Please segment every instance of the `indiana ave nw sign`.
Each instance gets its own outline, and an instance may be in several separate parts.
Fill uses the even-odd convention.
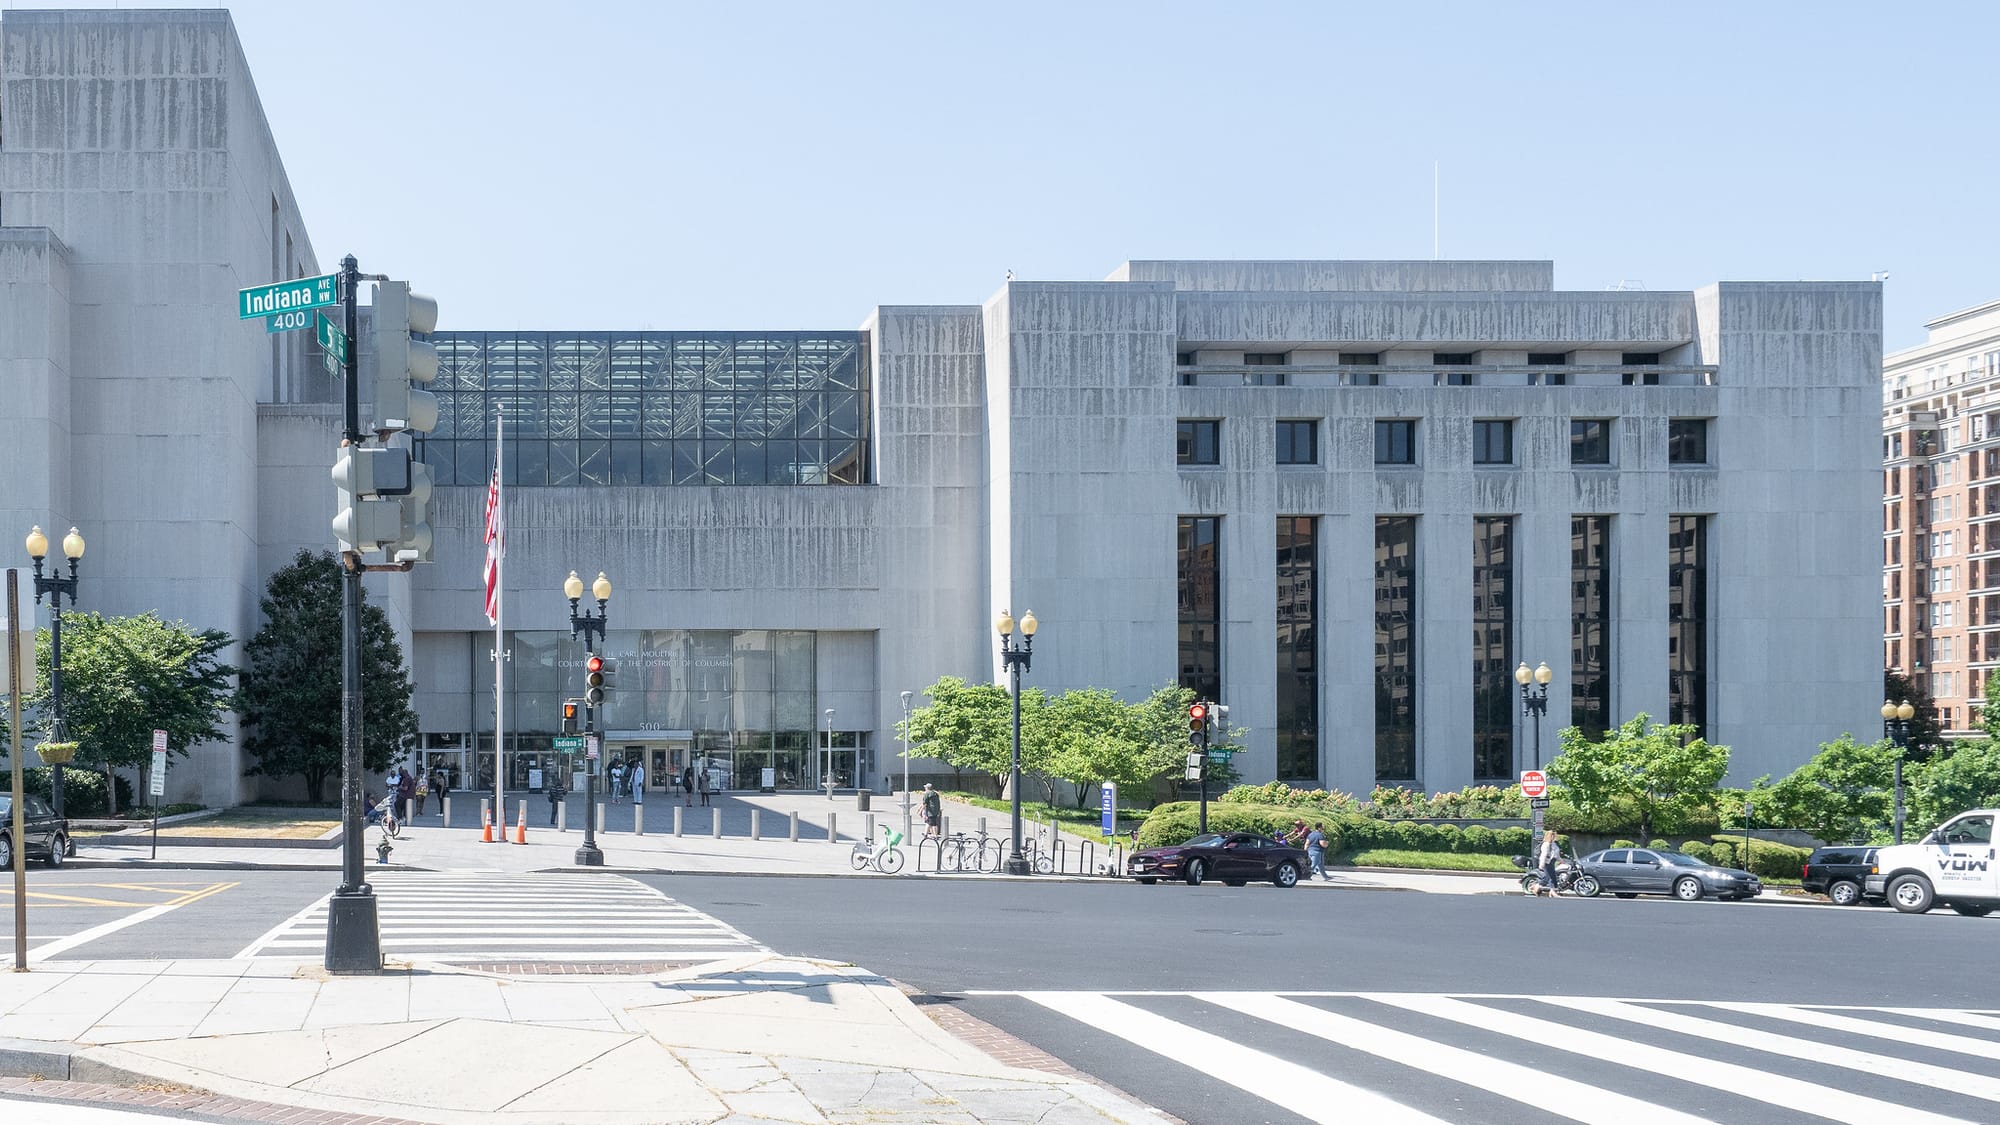
[[[309,309],[333,305],[336,301],[336,275],[323,275],[239,290],[239,319],[253,319],[287,311]]]

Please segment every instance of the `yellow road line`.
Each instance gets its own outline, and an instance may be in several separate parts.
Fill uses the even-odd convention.
[[[160,905],[184,905],[238,886],[237,882],[199,885],[200,890],[174,892],[172,896],[163,900],[134,902],[64,894],[48,891],[28,891],[27,898],[31,904],[52,908],[74,906],[145,908]],[[127,889],[145,891],[160,889],[141,885],[90,884],[71,884],[72,887],[85,888]],[[11,901],[11,891],[0,890],[0,902]],[[177,883],[176,887],[197,885]]]
[[[169,904],[175,906],[182,906],[225,891],[240,885],[236,882],[214,884],[202,890],[187,894]]]

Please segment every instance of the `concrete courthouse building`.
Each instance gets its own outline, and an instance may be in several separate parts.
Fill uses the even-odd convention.
[[[516,784],[547,763],[562,698],[579,694],[581,647],[569,641],[564,576],[610,576],[610,750],[645,756],[655,780],[692,761],[734,786],[772,768],[782,785],[885,784],[898,773],[899,694],[948,675],[997,678],[996,609],[1039,616],[1031,686],[1105,686],[1132,700],[1173,681],[1225,702],[1248,735],[1240,773],[1365,791],[1380,780],[1443,788],[1513,776],[1536,752],[1510,673],[1521,661],[1553,670],[1542,758],[1569,723],[1596,729],[1640,712],[1696,725],[1736,749],[1734,780],[1787,769],[1843,730],[1869,734],[1877,723],[1880,303],[1874,283],[1721,283],[1690,292],[1558,292],[1546,262],[1129,262],[1100,281],[1008,281],[982,305],[858,308],[859,328],[838,331],[606,332],[460,327],[443,292],[441,422],[417,447],[439,476],[434,564],[369,583],[407,638],[425,753],[478,785],[493,756],[492,635],[482,611],[483,510],[496,416],[507,417],[507,773]],[[80,605],[113,614],[152,610],[248,638],[265,578],[301,547],[330,548],[338,397],[303,334],[269,335],[234,312],[237,289],[331,270],[337,250],[312,246],[226,12],[7,12],[0,43],[0,533],[81,526],[90,541]],[[234,745],[204,748],[175,773],[175,794],[218,803],[251,795]],[[387,247],[355,247],[365,269],[422,276]]]

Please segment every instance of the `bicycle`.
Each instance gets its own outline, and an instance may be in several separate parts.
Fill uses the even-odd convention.
[[[400,819],[396,817],[389,801],[377,804],[366,816],[366,823],[382,826],[385,837],[391,839],[399,839],[402,826]]]
[[[904,865],[905,859],[898,846],[903,838],[900,832],[887,825],[881,825],[884,841],[878,848],[871,840],[864,839],[856,842],[850,856],[852,867],[858,871],[872,866],[879,872],[892,875],[898,873]]]

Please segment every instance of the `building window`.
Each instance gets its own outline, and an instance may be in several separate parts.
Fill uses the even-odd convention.
[[[1317,420],[1279,420],[1276,424],[1277,463],[1281,465],[1313,465],[1318,463],[1316,438],[1317,432]]]
[[[1457,366],[1471,366],[1477,363],[1477,353],[1439,353],[1433,352],[1433,363],[1440,367]],[[1446,372],[1442,381],[1444,385],[1461,386],[1472,386],[1473,374],[1469,372]]]
[[[1377,517],[1376,522],[1375,582],[1375,757],[1377,781],[1387,782],[1416,781],[1415,742],[1417,694],[1415,671],[1414,630],[1416,611],[1415,516]]]
[[[1574,419],[1571,424],[1571,464],[1576,465],[1600,465],[1607,466],[1611,464],[1610,419]]]
[[[1179,465],[1219,465],[1219,420],[1200,420],[1182,419],[1177,422],[1177,461]]]
[[[1276,617],[1276,758],[1278,779],[1318,781],[1320,770],[1318,746],[1316,521],[1313,517],[1281,516],[1277,518],[1276,580],[1277,592]]]
[[[1699,466],[1708,464],[1708,419],[1670,419],[1668,427],[1668,459],[1670,465],[1682,465]]]
[[[1339,352],[1338,357],[1339,364],[1345,366],[1379,366],[1381,361],[1381,353]]]
[[[1572,591],[1571,722],[1590,740],[1600,739],[1611,724],[1610,622],[1611,570],[1610,543],[1612,518],[1604,515],[1578,515],[1572,517],[1571,568],[1570,582]]]
[[[1529,353],[1527,360],[1529,366],[1539,367],[1552,366],[1566,366],[1570,363],[1568,353],[1554,352],[1556,353]]]
[[[1669,723],[1692,725],[1698,737],[1705,737],[1707,718],[1707,685],[1706,640],[1709,604],[1706,594],[1706,518],[1698,515],[1675,515],[1669,517],[1668,602]]]
[[[1243,363],[1247,366],[1281,366],[1287,364],[1287,353],[1255,353],[1245,352],[1243,358]]]
[[[1512,443],[1512,420],[1475,420],[1473,433],[1474,451],[1473,459],[1476,465],[1509,465],[1513,464]]]
[[[1515,767],[1512,696],[1513,612],[1513,557],[1511,539],[1512,517],[1475,517],[1473,532],[1473,647],[1473,775],[1476,780],[1506,784],[1513,778]]]
[[[1177,366],[1185,367],[1195,365],[1196,361],[1197,353],[1192,351],[1177,352],[1176,361]]]
[[[1416,425],[1415,420],[1376,420],[1375,425],[1375,463],[1379,465],[1411,465],[1415,463],[1415,448],[1414,437]]]
[[[1180,517],[1178,521],[1178,581],[1179,683],[1203,699],[1221,699],[1220,637],[1219,517]]]
[[[1622,353],[1621,363],[1625,366],[1658,366],[1661,361],[1661,355],[1657,352],[1648,353],[1634,352]]]

